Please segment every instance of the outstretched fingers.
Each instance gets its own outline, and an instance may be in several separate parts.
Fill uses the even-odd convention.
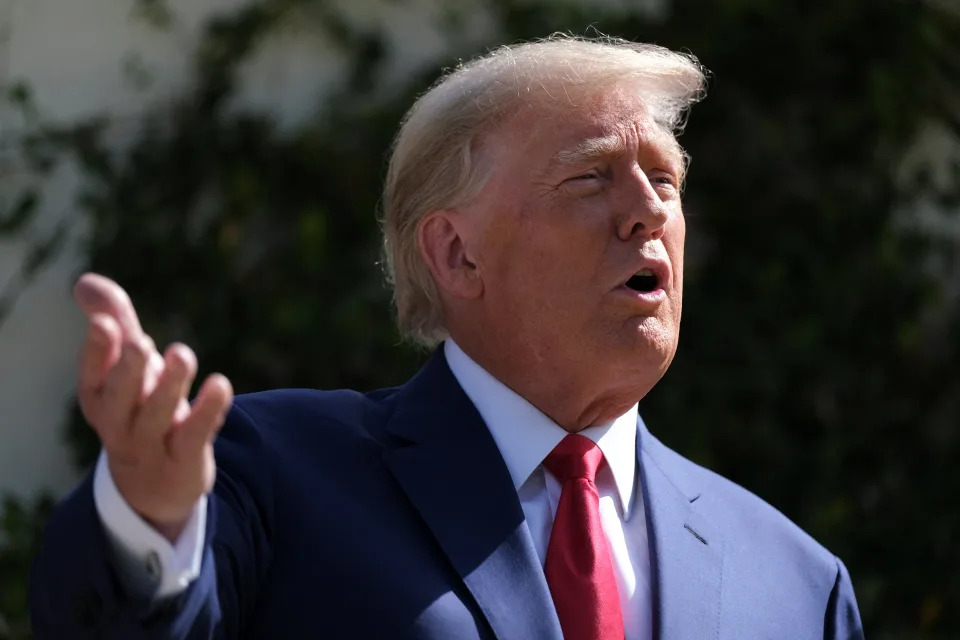
[[[131,339],[143,333],[135,310],[128,294],[117,283],[110,279],[95,273],[86,273],[78,279],[73,289],[74,298],[85,314],[91,317],[95,314],[107,314],[114,318],[122,330],[124,339]]]
[[[101,397],[102,405],[98,419],[94,426],[108,450],[119,448],[125,449],[129,446],[133,422],[144,396],[144,383],[147,367],[154,345],[148,337],[141,335],[138,339],[126,340],[122,345],[120,357],[116,365],[108,372]]]
[[[186,400],[197,370],[197,360],[192,350],[184,344],[175,343],[168,347],[163,357],[162,369],[155,387],[149,394],[140,409],[133,427],[133,436],[140,446],[162,448],[162,441],[177,420],[178,407],[188,404]]]
[[[178,426],[171,443],[171,454],[176,460],[202,455],[207,444],[211,442],[222,425],[233,398],[233,389],[228,379],[220,374],[211,374],[204,382],[192,406],[189,414]]]
[[[106,449],[111,476],[130,507],[172,542],[186,523],[198,497],[212,488],[216,472],[212,443],[232,400],[232,388],[224,376],[212,375],[205,381],[193,406],[187,400],[197,372],[197,357],[183,344],[173,344],[161,356],[150,337],[143,332],[129,296],[116,282],[96,274],[84,274],[74,286],[74,297],[89,319],[90,326],[79,360],[78,388],[81,408]]]
[[[98,422],[101,408],[99,400],[109,371],[120,360],[122,335],[120,327],[112,317],[106,314],[97,313],[90,317],[88,331],[79,356],[78,365],[78,400],[87,420],[92,423]]]

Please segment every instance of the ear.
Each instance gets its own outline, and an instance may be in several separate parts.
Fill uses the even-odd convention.
[[[458,298],[471,299],[479,297],[484,289],[479,271],[469,254],[464,234],[465,226],[459,212],[447,209],[434,211],[426,215],[418,224],[417,233],[418,244],[422,257],[429,269],[439,291]]]

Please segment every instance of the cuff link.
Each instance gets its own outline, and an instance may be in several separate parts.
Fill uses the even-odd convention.
[[[146,572],[150,579],[156,582],[160,582],[162,578],[162,568],[159,555],[156,551],[152,551],[147,555],[146,562]]]

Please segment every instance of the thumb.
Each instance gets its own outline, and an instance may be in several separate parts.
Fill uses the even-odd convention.
[[[139,337],[143,332],[135,310],[128,294],[117,283],[110,279],[95,273],[86,273],[80,277],[74,286],[73,293],[74,299],[88,317],[100,313],[109,315],[117,322],[125,339]]]

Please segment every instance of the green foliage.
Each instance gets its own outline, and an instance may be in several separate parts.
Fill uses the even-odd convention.
[[[27,577],[31,561],[37,550],[42,527],[53,506],[53,500],[47,496],[26,507],[18,501],[8,498],[4,500],[0,518],[0,640],[22,640],[29,637],[29,627],[27,611]]]
[[[48,175],[55,165],[55,159],[51,156],[43,134],[28,133],[14,143],[7,153],[10,160],[7,166],[0,166],[0,180],[5,185],[0,191],[0,242],[19,241],[25,246],[18,266],[10,276],[0,277],[0,325],[1,327],[21,293],[58,254],[64,245],[70,225],[70,220],[62,220],[51,228],[39,229],[35,223],[42,199],[40,191],[36,185],[36,179]],[[22,125],[28,130],[37,128],[40,117],[29,85],[21,80],[5,86],[0,84],[0,107],[7,106],[19,113]]]
[[[383,155],[412,96],[403,95],[392,104],[368,105],[366,90],[379,45],[367,34],[339,30],[339,42],[356,59],[347,90],[329,101],[322,117],[291,135],[279,133],[269,116],[228,110],[236,67],[280,15],[255,4],[249,9],[212,20],[198,55],[198,75],[206,80],[174,107],[148,117],[141,136],[121,158],[114,158],[100,143],[101,122],[57,132],[57,144],[76,152],[88,169],[89,184],[81,200],[94,225],[89,238],[90,269],[116,277],[131,294],[144,325],[161,345],[177,339],[195,347],[202,368],[227,372],[238,392],[293,385],[372,387],[387,382],[400,383],[421,356],[400,342],[390,309],[390,293],[381,276],[377,210]],[[90,464],[98,449],[77,411],[70,432],[80,465]]]
[[[960,304],[944,283],[924,271],[924,260],[946,242],[922,236],[901,216],[930,185],[928,180],[896,180],[895,169],[924,120],[938,119],[959,134],[960,17],[935,3],[838,1],[826,6],[794,1],[727,0],[711,3],[675,0],[659,18],[633,10],[604,11],[566,2],[496,0],[490,4],[501,27],[498,42],[542,36],[556,30],[588,33],[590,29],[695,52],[714,73],[708,100],[696,109],[682,141],[694,159],[687,188],[688,268],[681,350],[666,378],[640,406],[651,428],[672,446],[760,494],[845,559],[851,570],[870,638],[947,638],[960,631],[960,581],[947,568],[960,566],[956,460],[960,447]],[[259,2],[211,21],[198,55],[196,88],[174,106],[150,115],[140,138],[118,159],[100,146],[97,123],[60,132],[55,139],[82,158],[90,177],[82,204],[92,223],[88,267],[115,277],[130,291],[146,327],[160,343],[181,339],[196,348],[202,368],[227,372],[240,392],[282,386],[369,388],[403,381],[423,356],[400,344],[379,266],[376,213],[386,151],[403,111],[437,74],[439,66],[476,53],[459,49],[411,82],[403,96],[377,97],[375,79],[388,51],[377,34],[353,32],[321,1]],[[352,55],[352,81],[324,105],[316,120],[293,132],[281,132],[267,115],[228,109],[238,66],[272,30],[307,11]],[[97,449],[77,416],[71,430],[84,464]],[[936,195],[957,210],[957,193]]]

